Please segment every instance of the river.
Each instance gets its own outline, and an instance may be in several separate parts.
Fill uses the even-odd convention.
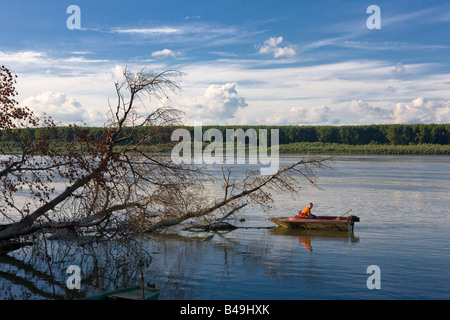
[[[318,189],[305,182],[300,193],[294,198],[289,194],[277,194],[272,208],[266,213],[250,206],[242,209],[236,219],[228,221],[241,228],[228,232],[213,233],[214,237],[207,241],[201,240],[212,233],[181,232],[141,240],[132,248],[119,244],[115,247],[104,244],[96,248],[97,256],[86,258],[88,248],[65,249],[52,258],[50,277],[48,264],[39,259],[43,252],[28,254],[24,249],[0,258],[0,299],[50,299],[55,296],[61,299],[70,299],[131,283],[140,279],[136,264],[136,247],[146,252],[138,264],[146,283],[150,283],[161,289],[160,299],[219,300],[261,299],[280,300],[323,299],[450,299],[450,252],[449,239],[450,217],[450,157],[404,156],[339,156],[328,168],[318,172]],[[310,202],[314,203],[313,213],[317,215],[339,215],[351,209],[351,214],[359,217],[360,221],[355,224],[354,232],[320,233],[293,232],[274,228],[268,217],[294,215]],[[80,265],[83,271],[80,291],[65,288],[67,276],[66,267],[73,264]],[[107,261],[111,251],[122,254],[121,260],[114,265]],[[280,155],[281,165],[291,163],[299,157],[291,155]],[[65,244],[48,242],[48,249],[65,248]],[[236,165],[236,176],[243,175],[246,166]],[[370,266],[377,266],[377,272],[373,272]]]

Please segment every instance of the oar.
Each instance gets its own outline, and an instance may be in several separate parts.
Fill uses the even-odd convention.
[[[343,216],[352,211],[352,209],[351,209],[346,212],[337,217],[336,220]]]

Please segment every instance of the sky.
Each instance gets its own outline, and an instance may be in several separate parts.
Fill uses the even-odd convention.
[[[395,123],[450,123],[450,0],[369,1],[291,0],[243,0],[235,1],[163,0],[103,1],[62,0],[44,1],[0,0],[0,64],[8,66],[18,77],[18,101],[40,114],[47,113],[62,124],[82,122],[91,126],[104,126],[110,102],[115,100],[114,82],[120,79],[123,68],[136,73],[144,68],[150,71],[179,70],[185,74],[181,83],[181,95],[173,95],[168,103],[184,112],[185,124],[190,125],[196,120],[209,125],[353,125]],[[77,6],[80,11],[72,11],[71,5]],[[159,102],[152,100],[153,107]]]

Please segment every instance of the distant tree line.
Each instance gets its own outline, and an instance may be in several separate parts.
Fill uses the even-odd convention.
[[[450,124],[391,124],[387,125],[371,125],[349,126],[290,126],[280,127],[280,144],[284,144],[296,142],[313,142],[334,143],[354,145],[380,144],[403,145],[430,144],[439,144],[444,145],[450,143]]]
[[[226,129],[241,129],[245,132],[249,129],[266,129],[270,139],[270,129],[279,129],[279,144],[285,144],[303,142],[315,142],[357,145],[379,144],[400,145],[434,144],[445,145],[450,143],[450,124],[386,124],[384,125],[358,125],[336,126],[202,126],[203,132],[211,128],[217,129],[221,131],[224,138]],[[83,130],[91,139],[96,139],[102,136],[105,132],[105,128],[91,127],[78,127],[74,128],[69,126],[68,127],[44,128],[31,128],[22,133],[32,137],[40,138],[49,133],[48,130],[57,130],[51,134],[56,134],[61,142],[72,142],[76,130]],[[159,130],[158,134],[152,134],[153,140],[144,142],[149,145],[171,142],[171,134],[176,127],[170,126],[165,127],[144,127],[129,129],[129,131],[138,134],[144,134],[153,130]],[[18,135],[13,135],[0,131],[0,142],[9,142],[13,143],[17,139]],[[190,126],[183,126],[191,132],[191,137],[194,137],[194,127]],[[125,135],[129,134],[125,128],[122,134]]]

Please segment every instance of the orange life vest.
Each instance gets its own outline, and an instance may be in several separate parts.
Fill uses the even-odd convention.
[[[311,211],[308,205],[307,207],[300,212],[299,213],[300,218],[306,218],[310,216],[311,216]]]

